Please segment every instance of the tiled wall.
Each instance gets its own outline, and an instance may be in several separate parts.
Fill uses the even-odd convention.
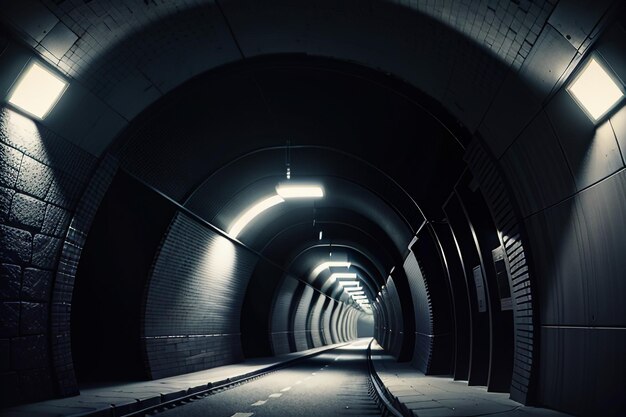
[[[408,279],[411,290],[415,312],[416,330],[415,347],[412,364],[419,370],[427,374],[432,352],[434,335],[433,328],[433,324],[432,309],[429,295],[424,278],[414,254],[410,253],[406,258],[403,266]]]
[[[556,84],[542,89],[539,84],[521,94],[513,105],[519,112],[508,109],[508,115],[518,117],[517,130],[502,118],[498,123],[486,122],[494,126],[501,123],[501,135],[485,137],[498,162],[509,192],[519,210],[517,219],[507,218],[497,197],[491,202],[495,217],[501,216],[499,227],[507,249],[513,273],[512,287],[520,304],[517,310],[528,313],[527,324],[517,323],[517,348],[523,350],[537,349],[533,340],[539,340],[539,352],[515,359],[514,384],[525,379],[529,369],[536,371],[536,387],[534,398],[539,404],[577,414],[592,415],[600,410],[609,415],[618,415],[624,403],[613,387],[625,385],[625,375],[614,370],[624,368],[623,354],[619,353],[626,327],[626,313],[621,297],[626,291],[622,277],[626,274],[623,252],[626,232],[624,196],[626,188],[624,141],[626,134],[626,108],[622,108],[606,120],[595,126],[565,90],[566,85]],[[596,42],[596,53],[604,59],[621,80],[626,80],[626,67],[623,60],[625,26],[617,20]],[[492,182],[480,185],[483,193],[496,195],[503,192],[502,185]],[[525,340],[533,316],[538,326],[533,339]],[[558,55],[572,46],[568,45],[562,48],[552,45],[552,53]],[[580,57],[573,48],[570,55],[575,64]],[[532,111],[526,114],[523,103],[531,103]],[[528,262],[535,281],[528,279]],[[474,173],[481,177],[480,168]]]
[[[147,291],[143,332],[148,367],[152,377],[157,378],[214,367],[242,360],[240,325],[240,315],[243,299],[248,281],[258,258],[180,212],[174,219],[156,259]]]
[[[186,215],[179,212],[173,220],[156,257],[147,290],[142,336],[145,348],[146,364],[152,378],[158,378],[215,367],[243,360],[240,325],[242,306],[248,282],[259,259],[257,255],[225,238]],[[312,288],[290,277],[286,277],[277,292],[273,309],[271,335],[267,335],[272,341],[274,354],[293,352],[288,341],[290,334],[295,340],[295,350],[304,350],[323,345],[320,324],[322,307],[328,298]],[[346,308],[344,314],[344,336],[341,341],[354,339],[356,324],[353,308]]]

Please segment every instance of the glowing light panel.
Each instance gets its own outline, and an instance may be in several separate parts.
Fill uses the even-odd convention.
[[[344,267],[348,268],[351,266],[351,262],[334,261],[327,261],[329,262],[324,262],[320,264],[314,269],[312,273],[313,277],[317,277],[324,269],[335,267]]]
[[[567,89],[568,91],[593,121],[597,121],[615,106],[622,98],[624,94],[619,86],[602,66],[595,58],[591,58],[584,68]]]
[[[324,196],[324,192],[322,187],[318,185],[292,184],[280,184],[276,187],[276,191],[279,196],[285,199],[298,198],[320,198]]]
[[[57,102],[67,87],[68,83],[38,63],[33,62],[25,71],[20,78],[9,99],[9,103],[26,112],[38,118],[43,119],[49,112]]]
[[[351,273],[347,272],[345,273],[335,273],[331,274],[328,280],[330,283],[334,283],[337,279],[354,279],[358,278],[356,273]]]
[[[339,284],[345,287],[346,286],[359,286],[359,281],[339,281]]]
[[[236,220],[229,229],[228,233],[232,238],[236,238],[241,232],[253,219],[266,210],[285,201],[283,198],[277,195],[274,195],[259,202],[246,211],[240,216]]]

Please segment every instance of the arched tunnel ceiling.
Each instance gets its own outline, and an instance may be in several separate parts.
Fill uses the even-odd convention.
[[[514,308],[516,337],[514,387],[521,399],[537,391],[539,401],[559,409],[565,393],[594,405],[594,397],[578,395],[591,379],[578,364],[591,357],[599,370],[592,377],[604,380],[595,393],[609,392],[614,379],[597,377],[613,373],[623,345],[623,330],[619,250],[623,245],[623,108],[597,130],[561,87],[587,53],[605,55],[623,83],[623,16],[618,17],[609,39],[602,31],[621,1],[414,1],[409,6],[395,1],[294,3],[275,1],[159,1],[1,0],[0,87],[5,93],[31,58],[42,58],[68,75],[70,87],[49,118],[30,125],[85,149],[89,168],[72,167],[71,171],[87,171],[100,160],[107,169],[95,171],[102,193],[121,161],[115,180],[123,179],[159,202],[185,220],[181,222],[250,255],[251,263],[262,257],[267,269],[254,269],[256,289],[239,280],[238,294],[267,286],[264,298],[270,306],[268,271],[278,272],[274,278],[294,274],[319,290],[327,284],[332,269],[312,277],[308,271],[332,252],[351,261],[363,278],[366,295],[373,297],[384,281],[382,315],[398,318],[407,311],[428,317],[410,298],[417,292],[409,280],[395,277],[407,241],[419,226],[422,213],[429,221],[441,216],[441,203],[465,166],[462,157],[468,138],[474,138],[465,156],[469,170],[459,180],[466,193],[478,186],[492,209],[504,200],[496,227],[503,230],[503,246],[520,274],[508,271],[518,294]],[[62,267],[76,265],[76,249],[84,245],[90,222],[80,217],[81,227],[45,232],[47,211],[34,220],[17,218],[12,207],[10,226],[30,240],[18,269],[28,266],[48,268],[54,296],[39,304],[48,322],[37,326],[37,333],[51,331],[52,349],[53,371],[71,391],[72,365],[69,350],[69,308],[76,270],[55,269],[54,249]],[[237,246],[203,223],[202,218],[223,228],[263,187],[284,175],[283,151],[289,139],[295,177],[320,178],[347,197],[329,194],[326,200],[281,207],[248,231]],[[308,293],[298,310],[305,313],[321,294],[295,280],[282,280]],[[31,150],[7,143],[52,175],[47,159],[33,160]],[[18,178],[38,182],[41,172],[20,166]],[[492,156],[497,173],[481,179],[481,169]],[[44,240],[59,244],[48,254],[35,256]],[[339,285],[328,289],[329,296],[349,302]],[[155,248],[167,220],[150,230]],[[411,335],[420,326],[408,319],[401,331]],[[40,196],[26,206],[43,208],[49,196]],[[182,225],[176,239],[193,241]],[[562,337],[572,329],[589,339]],[[220,255],[198,244],[198,254]],[[31,192],[13,178],[17,192]],[[466,233],[466,250],[477,237]],[[323,227],[326,237],[317,239],[317,226]],[[54,309],[59,293],[64,311]],[[137,216],[145,209],[133,201]],[[468,253],[451,244],[461,258]],[[168,270],[163,281],[175,284]],[[173,257],[185,264],[185,253]],[[49,349],[43,346],[34,350],[37,355]],[[484,357],[487,349],[471,349]],[[53,197],[51,205],[66,203]],[[149,265],[151,253],[140,261]],[[240,275],[250,277],[252,266]],[[196,276],[202,285],[207,274]]]
[[[256,56],[278,53],[302,53],[351,61],[392,74],[409,82],[443,104],[472,131],[478,125],[509,69],[520,69],[554,7],[554,2],[439,2],[413,2],[409,5],[390,1],[336,3],[329,1],[291,5],[274,1],[259,3],[252,1],[196,1],[141,2],[118,0],[107,3],[45,0],[41,3],[30,0],[21,2],[4,2],[5,19],[24,39],[60,70],[76,81],[70,88],[64,109],[51,116],[47,123],[55,130],[94,153],[100,153],[120,130],[149,104],[193,76],[227,63]],[[590,20],[571,25],[564,18],[553,22],[577,49],[603,10],[589,10]],[[85,115],[79,124],[67,129],[65,112]],[[66,35],[50,47],[45,34],[56,25],[56,31]],[[566,15],[570,6],[566,5],[552,14]]]
[[[447,193],[462,170],[462,142],[424,106],[431,103],[412,87],[396,81],[388,82],[385,75],[350,64],[303,56],[281,55],[246,61],[196,78],[152,107],[133,124],[113,151],[119,155],[124,169],[182,204],[188,209],[224,231],[228,231],[235,220],[250,207],[274,194],[276,184],[285,181],[286,161],[291,169],[291,182],[319,182],[325,189],[325,198],[302,201],[286,201],[255,218],[236,238],[282,266],[292,262],[292,248],[317,244],[319,230],[323,230],[325,241],[355,245],[374,257],[373,261],[387,271],[401,263],[409,241],[428,216],[436,216]],[[375,293],[386,277],[378,274],[367,274],[370,291]],[[440,108],[434,107],[444,117],[448,117]]]
[[[370,184],[367,192],[377,197],[357,210],[334,197],[323,208],[329,224],[340,225],[353,212],[367,220],[351,228],[353,239],[371,239],[382,231],[392,240],[398,255],[423,220],[416,212],[430,219],[440,215],[441,204],[463,167],[461,157],[467,136],[479,126],[510,69],[518,71],[526,78],[542,79],[544,67],[523,64],[547,22],[575,48],[580,50],[595,18],[574,28],[563,19],[563,10],[550,3],[519,2],[467,4],[459,2],[402,4],[386,1],[343,3],[328,1],[292,6],[274,2],[233,1],[142,3],[118,0],[105,7],[97,2],[46,1],[7,4],[5,21],[46,59],[73,79],[64,104],[45,123],[95,154],[109,146],[116,134],[133,121],[110,150],[119,157],[125,170],[222,228],[246,204],[241,191],[251,191],[260,178],[279,178],[282,165],[231,164],[254,151],[279,147],[288,140],[295,146],[310,147],[303,158],[294,158],[294,175],[337,177],[358,185]],[[253,247],[269,240],[277,248],[281,231],[308,218],[305,209],[273,212],[272,226],[257,233]],[[556,61],[553,77],[560,77],[572,58],[566,53]],[[63,41],[48,43],[46,33],[53,28]],[[321,149],[349,156],[346,161],[336,155],[319,159]],[[379,200],[388,205],[394,217],[374,208]],[[86,116],[81,123],[65,123],[69,114]],[[239,171],[228,178],[229,163]],[[602,7],[589,12],[600,17]],[[301,53],[332,58],[312,58]]]
[[[430,195],[418,203],[425,210],[438,208],[437,202],[446,194],[440,184],[452,182],[458,175],[462,148],[455,136],[424,108],[421,102],[431,103],[415,89],[386,77],[382,74],[353,65],[325,59],[290,55],[243,61],[191,81],[132,125],[117,151],[125,168],[181,202],[188,198],[204,181],[226,165],[232,164],[218,180],[232,182],[225,190],[241,190],[244,179],[250,181],[269,175],[285,175],[285,153],[280,151],[258,153],[260,149],[284,146],[288,140],[293,148],[291,166],[294,180],[303,175],[339,175],[369,186],[406,212],[411,203],[383,173],[391,177],[414,199],[420,195]],[[411,212],[408,217],[414,229],[422,222]],[[219,191],[211,204],[223,199]],[[252,151],[258,151],[247,159],[243,157]],[[435,107],[444,118],[446,113]]]

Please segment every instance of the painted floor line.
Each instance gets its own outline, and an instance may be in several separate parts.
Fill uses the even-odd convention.
[[[301,379],[300,381],[299,379],[295,384],[297,385],[302,383]]]
[[[272,393],[274,394],[270,394],[269,397],[270,398],[277,398],[283,395],[281,394],[283,393]]]
[[[280,391],[282,392],[285,392],[290,390],[292,388],[290,385],[289,387],[284,388]]]
[[[234,414],[230,417],[250,417],[254,415],[254,413],[244,413],[238,412]]]
[[[266,400],[260,400],[252,404],[250,405],[252,406],[259,406],[264,404],[268,401]]]

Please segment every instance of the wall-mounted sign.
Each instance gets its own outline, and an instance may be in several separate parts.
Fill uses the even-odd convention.
[[[507,310],[512,310],[512,304],[510,288],[508,276],[504,259],[504,251],[501,245],[492,251],[492,255],[496,272],[496,281],[497,283],[500,301],[500,308],[502,311]]]
[[[473,268],[473,276],[476,289],[477,298],[478,306],[478,312],[486,312],[487,310],[486,299],[482,269],[480,265]]]

